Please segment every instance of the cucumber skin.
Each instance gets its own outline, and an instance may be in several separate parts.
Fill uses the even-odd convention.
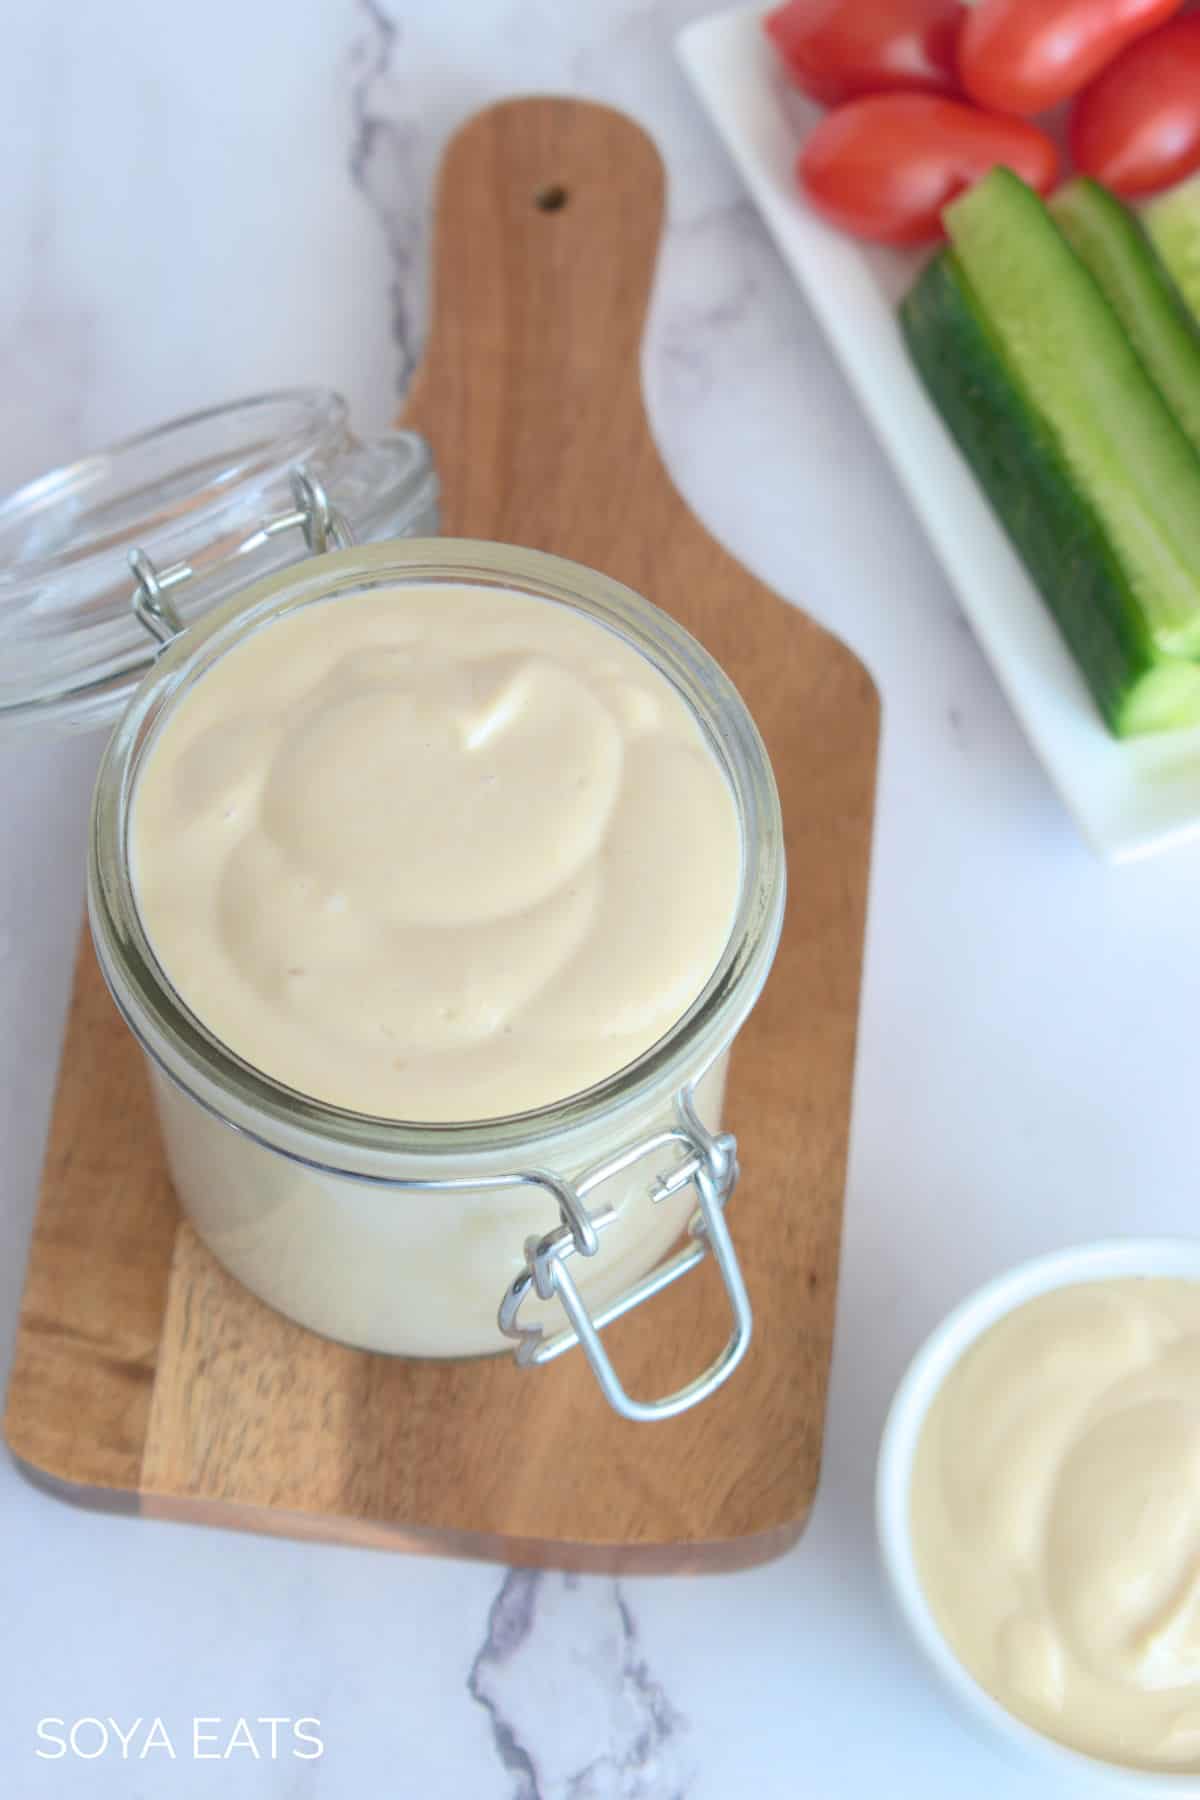
[[[1077,177],[1057,192],[1048,203],[1051,216],[1100,287],[1122,323],[1133,346],[1195,447],[1200,451],[1200,329],[1149,238],[1132,212],[1111,191],[1087,177]],[[1124,265],[1125,280],[1118,279],[1113,259]]]
[[[1200,657],[1200,457],[1135,350],[1100,285],[1071,248],[1041,199],[1009,169],[998,165],[944,208],[943,222],[956,257],[1014,383],[1052,433],[1069,477],[1094,510],[1157,651],[1163,658]]]
[[[1191,176],[1150,203],[1141,214],[1142,224],[1158,255],[1192,315],[1200,321],[1200,174]]]
[[[926,267],[900,306],[901,326],[912,357],[931,396],[1052,613],[1087,682],[1103,718],[1117,737],[1136,729],[1138,689],[1162,662],[1097,515],[1074,485],[1048,428],[1015,384],[953,252],[942,251]]]

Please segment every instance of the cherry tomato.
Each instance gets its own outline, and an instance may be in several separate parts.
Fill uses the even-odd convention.
[[[960,0],[789,0],[766,16],[763,24],[796,87],[829,106],[865,93],[893,90],[915,90],[950,93],[958,90],[955,51],[963,10]]]
[[[1038,191],[1046,193],[1055,180],[1059,153],[1048,135],[1024,121],[988,114],[966,104],[931,95],[909,94],[875,95],[851,101],[826,115],[807,137],[796,166],[797,180],[814,207],[828,220],[854,235],[895,244],[915,244],[942,236],[941,208],[997,164],[1007,165]]]
[[[1168,186],[1200,166],[1200,15],[1190,15],[1172,22],[1132,45],[1080,96],[1072,114],[1069,131],[1072,154],[1077,167],[1125,196],[1135,196]]]
[[[980,0],[967,8],[959,42],[958,65],[963,88],[978,104],[996,111],[1026,115],[1040,112],[1077,93],[1137,38],[1159,25],[1178,9],[1183,0]]]

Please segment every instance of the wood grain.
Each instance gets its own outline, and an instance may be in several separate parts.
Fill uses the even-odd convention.
[[[111,1004],[85,932],[80,949],[15,1347],[5,1424],[6,1438],[19,1456],[52,1478],[91,1489],[136,1490],[145,1446],[178,1214],[159,1152],[151,1099],[143,1068]]]
[[[628,582],[684,622],[725,666],[749,702],[772,754],[783,802],[790,876],[789,908],[775,970],[734,1057],[727,1118],[740,1137],[745,1178],[729,1212],[755,1309],[755,1341],[741,1370],[711,1402],[666,1424],[630,1425],[606,1409],[580,1356],[522,1373],[507,1358],[426,1365],[369,1355],[325,1342],[273,1314],[236,1286],[177,1217],[167,1191],[137,1051],[112,1010],[85,946],[72,1007],[6,1418],[8,1442],[22,1462],[80,1490],[127,1488],[145,1513],[294,1535],[568,1567],[641,1570],[744,1566],[782,1551],[802,1529],[817,1482],[833,1321],[878,730],[877,696],[859,662],[805,616],[769,593],[703,531],[666,478],[643,414],[638,355],[662,222],[663,172],[653,144],[621,114],[575,101],[529,100],[503,104],[471,120],[448,148],[437,194],[433,332],[403,419],[431,439],[443,486],[443,530],[564,553]],[[727,1333],[719,1282],[706,1267],[605,1334],[632,1392],[666,1392],[710,1360]]]

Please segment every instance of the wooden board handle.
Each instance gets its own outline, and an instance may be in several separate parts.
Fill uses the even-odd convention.
[[[404,417],[431,437],[440,465],[454,468],[442,526],[449,534],[490,536],[558,550],[584,561],[598,533],[579,526],[591,495],[612,523],[609,486],[629,465],[641,466],[654,456],[641,402],[640,347],[663,217],[664,173],[655,145],[630,119],[605,107],[558,98],[504,102],[473,118],[453,139],[444,159],[436,196],[432,332]],[[472,451],[469,468],[458,452],[468,440]],[[656,467],[655,487],[666,480]]]

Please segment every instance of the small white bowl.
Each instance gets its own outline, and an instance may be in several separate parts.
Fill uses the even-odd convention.
[[[900,1612],[928,1661],[973,1719],[1015,1750],[1062,1775],[1073,1773],[1103,1784],[1108,1792],[1181,1800],[1200,1795],[1200,1774],[1144,1771],[1095,1758],[1050,1738],[1016,1717],[985,1691],[964,1666],[944,1636],[928,1604],[919,1579],[911,1538],[909,1500],[913,1459],[927,1412],[943,1381],[970,1345],[1002,1317],[1045,1292],[1082,1283],[1129,1277],[1162,1277],[1200,1280],[1200,1239],[1128,1239],[1108,1240],[1051,1253],[1021,1265],[991,1281],[957,1306],[919,1349],[896,1390],[882,1434],[877,1471],[876,1522],[882,1561]]]

